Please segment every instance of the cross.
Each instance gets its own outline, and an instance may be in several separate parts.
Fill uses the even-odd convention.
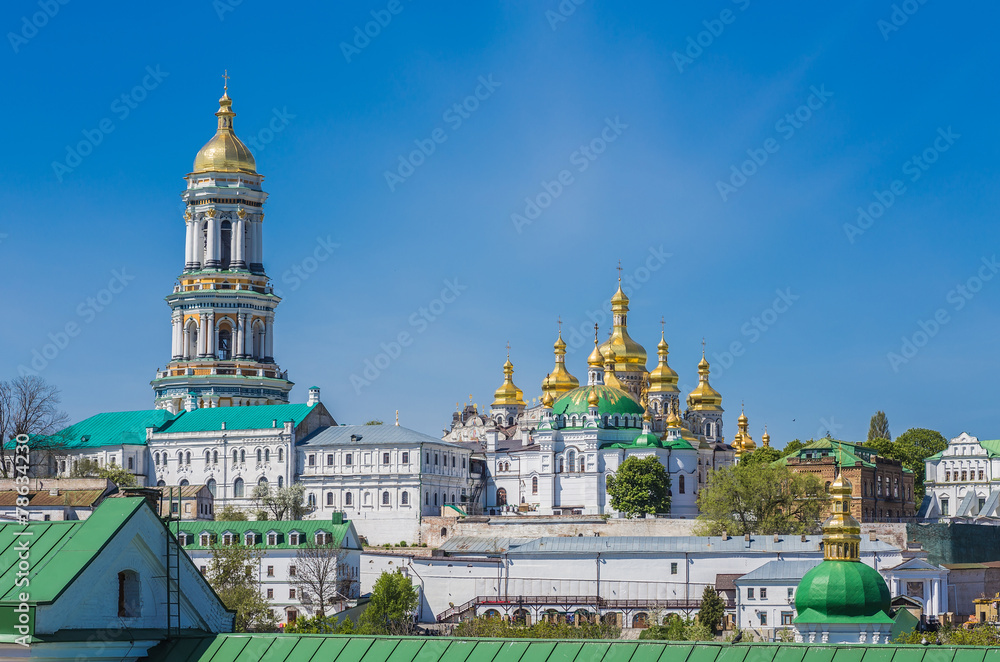
[[[661,316],[661,337],[665,332],[665,317]]]
[[[230,78],[228,75],[228,69],[224,70],[224,75],[222,76],[224,79],[224,92],[227,92],[228,88],[228,79]]]
[[[561,320],[561,316],[560,315],[557,319],[557,323],[559,328],[560,336],[561,334],[561,324],[562,324]]]
[[[510,345],[509,340],[506,345],[507,354],[507,358],[509,359]]]
[[[620,284],[621,281],[621,275],[622,269],[621,265],[621,261],[619,258],[617,269],[619,273],[618,280]]]
[[[598,324],[596,323],[594,324],[595,334],[595,344],[597,344],[598,336]]]
[[[705,347],[706,343],[705,338],[704,336],[702,340],[703,352],[703,358],[705,354]]]

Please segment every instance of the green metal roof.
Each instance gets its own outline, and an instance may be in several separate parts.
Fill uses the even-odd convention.
[[[25,589],[16,586],[19,558],[19,541],[26,540],[29,546],[30,566],[28,579],[30,583],[30,604],[49,604],[56,600],[62,593],[94,559],[135,512],[144,505],[146,499],[139,497],[106,499],[85,521],[4,523],[0,527],[0,605],[19,604],[18,594]]]
[[[269,662],[502,662],[889,662],[991,662],[1000,662],[1000,648],[957,646],[879,645],[791,644],[753,643],[745,644],[638,641],[464,639],[439,637],[391,637],[273,634],[221,634],[202,638],[174,639],[154,648],[146,660],[154,662],[252,662],[265,659]]]
[[[341,544],[351,524],[346,521],[340,525],[327,520],[255,521],[193,521],[170,522],[170,529],[177,536],[181,531],[193,537],[192,542],[183,546],[187,550],[205,550],[211,547],[200,545],[200,534],[204,532],[215,534],[218,542],[222,543],[222,535],[226,532],[239,533],[241,545],[245,534],[252,531],[261,536],[261,541],[254,548],[277,549],[296,549],[303,546],[305,542],[314,540],[315,533],[322,531],[330,534],[337,545]],[[289,545],[288,534],[294,531],[305,534],[305,539],[297,546]],[[279,533],[276,545],[268,545],[266,534],[272,531]]]
[[[596,386],[583,386],[570,391],[558,399],[553,406],[553,414],[558,415],[587,414],[589,410],[588,399],[592,387],[596,389],[599,397],[598,411],[602,415],[607,414],[611,415],[618,414],[643,415],[644,410],[632,397],[622,390],[606,385],[598,385]]]
[[[872,449],[859,449],[860,444],[826,438],[811,442],[790,455],[775,461],[775,463],[786,464],[788,460],[793,458],[805,460],[816,459],[823,457],[835,457],[839,463],[848,466],[860,463],[864,466],[874,468],[875,464],[868,459],[878,454]]]
[[[74,424],[53,435],[32,437],[36,440],[68,448],[95,448],[105,446],[130,445],[146,445],[146,427],[159,428],[176,416],[165,410],[140,410],[138,411],[112,412],[101,413]]]
[[[161,428],[159,432],[200,432],[221,430],[224,422],[227,430],[242,430],[271,428],[275,426],[282,427],[285,421],[293,420],[293,426],[297,426],[312,410],[317,405],[297,404],[278,404],[241,407],[228,407],[202,408],[182,413]]]

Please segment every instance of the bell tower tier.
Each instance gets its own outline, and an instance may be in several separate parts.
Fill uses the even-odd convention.
[[[253,155],[234,133],[232,103],[226,92],[220,100],[217,133],[198,153],[184,193],[186,238],[184,268],[166,302],[171,307],[172,335],[171,360],[152,382],[156,408],[179,412],[190,394],[200,407],[235,406],[287,403],[292,384],[274,361],[274,312],[281,299],[275,295],[263,265],[263,206],[268,195],[262,190],[263,175],[257,174]]]

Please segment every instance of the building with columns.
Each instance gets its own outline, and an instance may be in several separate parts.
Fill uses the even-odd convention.
[[[166,300],[171,309],[172,339],[170,360],[151,383],[155,394],[155,408],[180,412],[189,393],[195,395],[197,407],[239,406],[286,403],[293,384],[274,361],[274,314],[280,298],[275,295],[263,265],[263,206],[267,198],[252,154],[234,132],[232,102],[226,90],[219,103],[216,135],[196,154],[193,171],[186,176],[187,188],[182,194],[186,232],[184,269]]]
[[[954,521],[958,519],[986,523],[995,523],[1000,505],[1000,440],[980,440],[976,437],[964,432],[949,441],[946,449],[925,459],[925,484],[926,493],[918,515],[932,521]]]

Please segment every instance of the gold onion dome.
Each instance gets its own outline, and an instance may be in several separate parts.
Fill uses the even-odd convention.
[[[547,392],[543,393],[541,400],[542,407],[545,409],[552,409],[554,401],[554,399],[551,392]]]
[[[741,408],[741,414],[738,419],[738,431],[734,438],[732,445],[736,452],[737,456],[742,454],[751,452],[756,449],[756,444],[749,433],[748,424],[748,419]]]
[[[649,374],[649,393],[675,393],[679,392],[678,385],[679,378],[677,373],[667,363],[669,348],[661,331],[661,340],[657,346],[659,360],[657,367],[652,370]]]
[[[762,447],[770,447],[770,436],[765,425],[765,430],[762,436]]]
[[[627,328],[627,317],[629,300],[623,291],[620,279],[618,289],[611,299],[611,306],[613,317],[613,327],[610,337],[600,347],[605,354],[608,347],[614,350],[618,370],[633,370],[637,367],[645,371],[647,359],[647,353],[643,347],[629,336]]]
[[[605,385],[618,389],[625,390],[621,382],[617,377],[615,373],[615,367],[616,355],[613,349],[609,347],[605,351],[605,368],[604,381]]]
[[[495,391],[494,397],[493,406],[513,405],[524,406],[523,393],[513,382],[513,366],[508,357],[503,366],[504,376],[504,380],[500,387]]]
[[[604,356],[599,348],[596,338],[594,348],[587,360],[589,367],[603,367],[604,363]]]
[[[830,495],[833,502],[832,515],[823,523],[824,541],[824,558],[828,560],[835,560],[858,561],[860,557],[859,551],[861,526],[853,516],[850,508],[853,492],[853,485],[840,471],[830,487]]]
[[[235,114],[232,110],[232,102],[226,90],[219,101],[220,107],[216,115],[218,119],[217,133],[197,153],[194,163],[193,173],[212,172],[243,172],[256,174],[255,159],[244,143],[235,135],[233,127],[233,118]]]
[[[542,389],[543,393],[550,393],[554,399],[580,386],[579,380],[566,370],[565,361],[566,349],[567,345],[561,336],[561,329],[554,345],[555,363],[553,371],[543,380]]]
[[[699,384],[690,393],[687,397],[687,401],[689,408],[695,411],[722,411],[722,397],[720,393],[710,386],[709,379],[710,367],[704,355],[698,365],[699,379]]]
[[[600,403],[600,398],[597,389],[593,386],[591,386],[587,401],[589,407],[598,407]]]

